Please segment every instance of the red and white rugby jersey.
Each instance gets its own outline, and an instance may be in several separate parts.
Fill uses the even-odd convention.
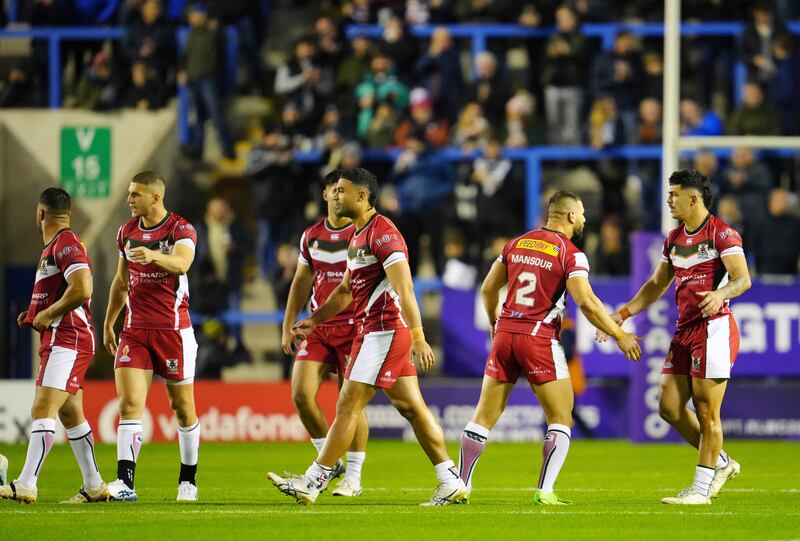
[[[347,255],[355,318],[360,333],[404,328],[408,326],[403,317],[399,297],[392,287],[384,270],[394,264],[408,259],[408,253],[405,241],[395,225],[386,217],[376,213],[370,219],[364,227],[354,232],[351,238]]]
[[[57,302],[63,295],[68,285],[67,278],[74,272],[81,269],[91,269],[91,263],[86,249],[78,236],[70,229],[63,229],[57,233],[49,243],[44,247],[37,272],[31,301],[24,322],[29,325],[33,322],[37,314]],[[50,328],[41,333],[41,343],[43,347],[58,346],[82,352],[94,353],[95,345],[91,322],[90,302],[86,302],[74,310],[54,319]]]
[[[744,254],[741,235],[721,219],[709,214],[699,228],[694,232],[688,233],[683,224],[671,231],[665,238],[661,260],[671,264],[674,270],[675,290],[675,297],[679,313],[677,327],[680,328],[703,319],[699,305],[703,298],[696,293],[715,290],[728,283],[728,275],[721,258],[736,254]],[[727,299],[719,310],[711,319],[732,313]]]
[[[496,331],[541,336],[552,339],[558,339],[566,297],[566,283],[568,278],[579,276],[588,278],[589,264],[585,255],[564,234],[542,228],[530,231],[506,244],[498,260],[506,265],[508,282],[507,295],[496,324]]]
[[[120,256],[127,259],[129,274],[129,287],[124,328],[183,330],[191,326],[188,308],[189,290],[187,275],[176,276],[165,271],[153,263],[141,264],[131,261],[127,254],[129,249],[142,246],[168,254],[173,252],[175,245],[182,244],[195,250],[197,236],[194,227],[186,220],[180,216],[170,212],[158,225],[149,228],[142,226],[140,218],[135,218],[122,225],[118,232],[117,240]]]
[[[309,307],[313,314],[327,299],[332,292],[341,282],[347,267],[347,253],[349,241],[355,229],[354,225],[350,223],[342,228],[334,228],[324,219],[305,230],[301,238],[299,260],[300,264],[310,265],[314,272],[314,282]],[[344,323],[353,325],[353,308],[352,304],[344,310],[324,323],[323,326],[332,326]]]

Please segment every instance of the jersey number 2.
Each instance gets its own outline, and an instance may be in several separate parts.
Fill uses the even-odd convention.
[[[534,299],[528,295],[535,291],[537,283],[537,278],[536,274],[529,272],[523,272],[518,275],[518,281],[522,283],[522,286],[517,290],[515,300],[516,304],[530,307],[534,305]]]

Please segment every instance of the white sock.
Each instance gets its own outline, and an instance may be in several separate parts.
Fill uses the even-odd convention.
[[[117,436],[117,445],[118,461],[123,460],[130,461],[136,463],[142,444],[142,420],[120,420]]]
[[[325,467],[314,460],[307,470],[305,474],[306,481],[311,485],[319,489],[329,478],[332,472],[332,468]]]
[[[717,469],[726,467],[728,465],[729,461],[729,457],[727,453],[726,454],[724,450],[722,450],[718,456],[717,462],[716,463],[716,467]]]
[[[311,442],[316,449],[319,454],[322,450],[326,438],[322,437],[324,438],[311,438]]]
[[[570,444],[571,436],[571,431],[568,426],[559,424],[549,424],[547,430],[543,446],[543,459],[538,486],[542,493],[552,493],[554,485],[567,456]]]
[[[366,456],[366,452],[354,452],[348,451],[346,454],[346,466],[345,479],[349,479],[355,481],[360,485],[361,481],[362,467]]]
[[[94,442],[92,430],[87,420],[72,428],[66,430],[66,434],[81,471],[84,487],[94,488],[100,486],[103,482],[101,475],[97,466],[94,448]]]
[[[37,486],[37,481],[40,474],[46,458],[49,453],[54,441],[56,424],[55,419],[44,418],[46,419],[37,419],[32,421],[31,433],[27,452],[26,461],[22,471],[16,483],[30,489],[35,489]]]
[[[714,468],[697,465],[694,480],[692,487],[703,495],[708,496],[710,492],[711,485],[715,472]]]
[[[438,481],[440,485],[452,486],[457,484],[459,480],[458,471],[453,461],[451,460],[447,460],[434,466]]]
[[[185,465],[196,465],[198,461],[201,429],[199,419],[193,426],[187,427],[178,427],[178,433],[181,463]]]

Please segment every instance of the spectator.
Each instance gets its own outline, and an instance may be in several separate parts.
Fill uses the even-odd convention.
[[[213,294],[215,301],[206,302],[210,307],[216,305],[213,314],[225,310],[239,311],[241,303],[245,260],[252,252],[252,241],[242,221],[237,218],[228,201],[221,197],[214,197],[208,203],[204,219],[196,225],[198,241],[193,268],[199,276],[201,287],[194,290],[203,298]],[[241,326],[233,325],[230,329],[238,348],[244,349],[241,333]]]
[[[441,276],[444,270],[443,240],[444,218],[445,214],[442,210],[452,195],[455,181],[454,173],[447,159],[439,152],[425,142],[424,133],[415,133],[406,140],[405,149],[398,157],[395,163],[394,170],[400,204],[400,228],[406,240],[410,257],[409,261],[412,274],[416,275],[418,270],[421,239],[426,234],[429,238],[430,253],[433,259],[437,276]]]
[[[695,154],[693,162],[693,167],[703,175],[710,179],[713,189],[718,190],[722,183],[721,174],[719,170],[719,165],[717,157],[713,152],[707,151],[700,151]]]
[[[373,22],[373,14],[370,8],[370,0],[350,0],[344,2],[341,8],[341,12],[348,24],[367,24]]]
[[[645,98],[639,105],[639,119],[636,132],[631,142],[635,144],[657,144],[661,142],[662,136],[662,116],[661,103],[654,98]]]
[[[722,121],[717,114],[712,111],[704,111],[699,103],[696,99],[689,97],[681,99],[680,106],[680,131],[682,135],[691,136],[715,136],[723,134],[723,125]]]
[[[371,43],[366,36],[357,36],[351,41],[352,52],[344,58],[339,65],[336,73],[335,86],[338,105],[346,112],[345,116],[355,116],[356,109],[353,103],[351,92],[362,80],[369,69],[371,57],[370,53]]]
[[[277,301],[278,309],[285,310],[291,284],[297,267],[299,252],[296,243],[283,243],[278,246],[276,256],[277,264],[270,274],[269,279],[273,289],[273,293]],[[290,379],[291,375],[292,360],[291,357],[282,354],[283,379]]]
[[[102,50],[95,55],[91,65],[85,72],[78,85],[76,93],[76,107],[97,111],[103,111],[115,108],[118,104],[119,85],[114,75],[110,55]]]
[[[484,245],[488,238],[505,233],[509,228],[508,210],[512,207],[507,186],[512,170],[512,161],[501,156],[502,148],[502,142],[497,138],[491,137],[485,146],[482,157],[474,160],[471,179],[479,188],[476,199],[477,221],[476,226],[480,249],[483,249]]]
[[[333,79],[327,70],[323,70],[315,60],[315,45],[310,37],[301,37],[295,44],[293,57],[277,69],[275,83],[275,92],[284,98],[285,102],[293,104],[299,113],[300,121],[307,133],[311,133],[321,117],[323,104],[323,97],[329,95],[333,90]]]
[[[210,23],[207,8],[201,4],[194,4],[189,9],[188,17],[190,29],[188,36],[184,55],[181,62],[182,68],[178,76],[179,83],[187,86],[191,102],[195,112],[195,124],[190,127],[191,153],[202,156],[204,144],[204,125],[206,120],[211,119],[217,132],[218,141],[224,156],[229,159],[235,158],[233,140],[226,119],[218,82],[222,73],[221,42],[222,36],[218,29]]]
[[[484,24],[513,22],[516,18],[518,13],[518,7],[514,1],[510,0],[468,0],[460,2],[456,10],[456,14],[458,21],[465,23]]]
[[[314,29],[316,36],[316,41],[315,45],[317,54],[316,62],[324,70],[331,70],[331,77],[333,77],[345,56],[346,50],[345,44],[339,28],[332,18],[325,16],[321,16],[315,22]]]
[[[723,173],[720,189],[720,195],[733,195],[737,197],[742,211],[750,222],[762,215],[767,205],[768,194],[772,184],[768,170],[762,163],[756,161],[752,150],[745,148],[738,148],[733,151],[730,163]]]
[[[539,143],[541,138],[537,137],[534,121],[534,99],[532,95],[524,90],[518,90],[506,105],[506,115],[504,145],[513,148],[527,147]]]
[[[474,79],[469,88],[467,94],[469,101],[474,102],[481,106],[489,122],[493,125],[498,125],[503,121],[505,103],[511,98],[511,92],[507,75],[499,70],[496,57],[491,52],[485,51],[478,54],[475,59],[475,70]]]
[[[131,85],[124,94],[122,102],[123,107],[131,108],[148,111],[156,110],[164,106],[165,102],[164,86],[159,82],[157,77],[145,62],[140,60],[135,62],[131,68]]]
[[[773,43],[773,47],[776,70],[771,92],[771,101],[777,109],[782,135],[795,135],[798,131],[797,127],[798,115],[796,90],[797,86],[797,58],[791,47],[790,38],[782,35],[776,38]]]
[[[489,122],[483,114],[481,106],[475,102],[470,102],[465,106],[460,115],[453,134],[453,144],[460,147],[466,152],[471,152],[477,147],[483,146],[490,136],[491,126]]]
[[[35,96],[35,91],[34,86],[31,80],[31,75],[23,64],[15,64],[10,69],[0,91],[0,108],[11,108],[34,107],[38,105],[38,101]]]
[[[291,148],[297,150],[302,150],[306,151],[311,150],[312,145],[312,141],[307,131],[308,126],[301,124],[301,120],[299,112],[296,106],[293,102],[288,102],[283,107],[281,111],[280,124],[281,135],[285,138]]]
[[[446,260],[442,280],[444,286],[455,289],[468,290],[474,290],[476,283],[478,269],[470,262],[468,247],[465,237],[458,229],[450,229],[445,233],[444,250]]]
[[[546,48],[546,59],[541,82],[544,89],[546,115],[550,142],[556,144],[576,145],[580,143],[581,137],[580,122],[586,83],[585,41],[578,28],[579,23],[575,11],[565,3],[556,10],[556,25],[558,33],[549,39]]]
[[[162,17],[161,5],[159,0],[144,0],[141,4],[138,17],[134,17],[132,21],[125,27],[125,35],[122,42],[124,54],[129,66],[138,60],[145,61],[156,70],[162,83],[167,77],[167,71],[175,65],[175,51],[174,32]],[[175,81],[171,77],[169,81]]]
[[[432,100],[435,112],[451,124],[456,120],[461,103],[463,88],[463,78],[460,65],[459,51],[454,47],[450,31],[445,27],[437,27],[432,34],[428,50],[415,62],[413,70],[419,85],[427,90]]]
[[[747,65],[749,77],[762,84],[769,85],[775,76],[776,72],[776,62],[773,45],[776,39],[785,39],[787,44],[791,38],[785,26],[776,20],[774,11],[769,2],[761,1],[754,6],[752,13],[752,21],[748,23],[741,38],[741,49],[742,59]]]
[[[447,121],[442,118],[435,118],[433,104],[426,90],[422,88],[416,88],[410,94],[410,115],[398,124],[395,134],[395,144],[402,147],[406,145],[407,139],[415,134],[423,134],[426,144],[436,148],[440,148],[445,145],[448,139],[449,127]]]
[[[643,77],[643,90],[642,95],[645,97],[651,97],[655,98],[660,102],[662,101],[663,87],[663,60],[659,52],[649,51],[642,55],[643,68],[644,72]]]
[[[400,79],[404,81],[410,81],[412,78],[412,70],[415,61],[419,55],[419,46],[417,40],[408,35],[407,29],[402,19],[396,16],[392,16],[386,21],[381,39],[379,43],[379,48],[393,60],[394,64],[397,68]]]
[[[771,192],[769,197],[768,214],[756,228],[752,245],[755,252],[756,268],[759,274],[779,274],[796,275],[798,271],[798,259],[800,255],[800,220],[792,210],[792,202],[793,196],[785,188],[776,188]]]
[[[405,22],[410,25],[424,25],[429,22],[430,14],[428,4],[425,0],[405,0]]]
[[[229,328],[217,318],[210,318],[203,322],[197,335],[198,347],[195,374],[197,379],[203,379],[218,380],[222,378],[222,369],[241,363],[247,363],[251,361],[249,354],[245,348],[232,349],[230,342]]]
[[[728,135],[780,135],[780,125],[776,111],[771,105],[764,102],[764,95],[762,87],[758,84],[753,82],[749,82],[744,85],[743,100],[744,104],[730,115],[726,126]]]
[[[632,35],[624,30],[617,34],[612,51],[600,55],[593,66],[593,88],[595,95],[606,95],[613,98],[626,131],[630,132],[635,124],[636,108],[639,102],[639,93],[643,71],[642,62],[639,54],[634,48],[634,39]]]
[[[400,116],[390,103],[384,102],[378,105],[368,127],[367,132],[364,139],[367,147],[373,149],[385,149],[391,146],[394,139],[394,135]]]
[[[261,52],[262,46],[262,34],[261,29],[263,25],[262,2],[258,0],[212,0],[212,13],[222,26],[232,26],[236,28],[238,56],[243,62],[249,77],[250,90],[256,94],[264,94],[268,91]]]
[[[387,102],[397,109],[402,110],[408,106],[409,88],[397,78],[392,59],[384,52],[378,51],[371,60],[370,69],[365,75],[363,81],[355,88],[355,96],[358,103],[359,110],[356,123],[356,134],[360,139],[364,138],[373,116],[375,109],[380,103]]]
[[[624,227],[622,219],[617,214],[611,214],[604,217],[600,230],[600,243],[592,263],[592,272],[598,275],[623,276],[630,274],[630,245]]]
[[[622,144],[625,140],[625,128],[618,112],[616,101],[610,96],[605,96],[596,100],[592,106],[589,116],[589,143],[591,147],[598,150],[607,147]]]

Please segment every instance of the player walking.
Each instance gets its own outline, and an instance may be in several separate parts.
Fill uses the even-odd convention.
[[[292,326],[307,299],[311,294],[310,307],[313,314],[340,283],[347,269],[347,252],[350,239],[355,229],[349,218],[338,217],[334,211],[334,197],[338,181],[344,171],[336,169],[324,178],[323,197],[327,205],[327,217],[305,230],[301,238],[298,266],[289,291],[282,331],[282,345],[285,353],[290,356],[295,350]],[[316,397],[322,384],[331,372],[336,373],[341,388],[351,347],[356,337],[352,305],[317,327],[309,335],[296,353],[292,376],[292,399],[318,453],[321,452],[329,426]],[[341,460],[337,461],[331,479],[344,473],[344,477],[332,492],[333,496],[357,496],[361,494],[361,471],[366,455],[365,451],[368,437],[367,416],[363,412],[357,424],[353,441],[348,450],[346,470]]]
[[[668,234],[665,240],[661,260],[651,277],[613,318],[617,323],[644,310],[661,297],[675,277],[676,287],[675,296],[679,314],[677,326],[662,372],[659,408],[661,417],[670,423],[688,443],[699,450],[693,485],[683,490],[675,497],[663,498],[661,502],[669,504],[709,504],[727,481],[740,473],[740,465],[722,450],[723,436],[720,411],[726,387],[739,347],[738,329],[729,305],[729,299],[737,297],[750,288],[751,283],[739,233],[708,211],[713,199],[710,180],[695,170],[681,170],[670,175],[667,201],[672,217],[683,223]],[[696,413],[685,407],[691,397]],[[605,339],[604,333],[598,333],[598,339]]]
[[[87,252],[79,237],[70,228],[71,198],[67,192],[59,188],[48,188],[41,193],[36,212],[36,224],[45,244],[37,270],[32,298],[28,310],[18,315],[18,326],[32,326],[41,335],[40,363],[31,415],[33,420],[25,464],[19,478],[10,484],[0,486],[0,497],[33,504],[37,499],[37,480],[54,440],[57,414],[64,427],[82,474],[83,484],[76,496],[61,503],[85,503],[109,500],[109,492],[99,473],[95,458],[92,429],[84,416],[82,400],[84,376],[94,356],[95,344],[91,323],[90,301],[93,291],[91,263]]]
[[[474,414],[461,436],[460,475],[470,491],[476,464],[485,447],[490,432],[504,410],[509,396],[519,376],[524,374],[542,406],[548,426],[543,446],[543,460],[534,505],[562,505],[572,503],[558,497],[552,490],[569,451],[574,398],[564,351],[558,340],[566,293],[570,294],[588,320],[615,338],[620,349],[629,360],[637,360],[641,352],[636,336],[624,332],[611,318],[592,290],[588,280],[589,264],[586,256],[569,239],[581,237],[585,222],[583,203],[576,194],[561,191],[549,200],[547,224],[510,241],[490,270],[480,290],[489,320],[493,345],[487,361],[478,405]],[[499,292],[508,284],[506,299],[498,316]]]
[[[431,499],[423,505],[440,506],[460,502],[466,497],[466,489],[447,453],[443,431],[424,402],[410,353],[415,357],[422,370],[430,370],[435,360],[431,348],[425,340],[418,306],[415,298],[405,242],[393,223],[375,210],[378,189],[376,177],[365,169],[358,168],[346,171],[338,182],[334,199],[334,209],[338,217],[350,218],[356,228],[348,247],[348,268],[341,283],[313,315],[295,325],[293,331],[298,339],[306,339],[315,328],[353,303],[358,334],[352,348],[337,406],[336,417],[328,433],[321,451],[304,475],[283,477],[271,472],[267,475],[279,490],[304,504],[312,504],[329,481],[339,458],[351,444],[365,407],[381,387],[398,411],[409,421],[421,446],[434,465],[439,484]]]
[[[118,479],[108,485],[113,500],[137,501],[134,480],[136,462],[142,442],[142,415],[154,373],[166,381],[169,400],[177,418],[181,465],[177,500],[197,500],[196,474],[200,436],[200,426],[195,409],[193,385],[197,347],[188,311],[189,295],[187,273],[194,259],[196,236],[193,226],[183,218],[164,208],[165,181],[158,173],[146,171],[135,175],[129,185],[128,202],[133,218],[119,228],[117,240],[120,255],[116,275],[111,284],[104,326],[104,345],[115,357],[115,379],[120,401],[120,420],[117,437]],[[114,331],[114,324],[123,306],[127,307],[119,343]]]

